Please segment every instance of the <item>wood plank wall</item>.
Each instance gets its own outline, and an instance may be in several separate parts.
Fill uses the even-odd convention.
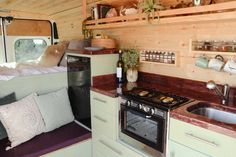
[[[14,36],[51,36],[51,25],[49,21],[30,20],[24,20],[14,19],[10,25],[7,25],[7,35]]]
[[[66,40],[79,39],[83,39],[82,30],[82,23],[84,19],[83,20],[82,9],[82,0],[81,0],[81,4],[79,6],[73,7],[70,9],[65,10],[60,12],[55,13],[50,15],[52,18],[57,24],[58,28],[59,36],[61,40]],[[97,0],[87,0],[87,12],[90,13],[90,9],[94,2],[99,1]]]
[[[200,23],[202,22],[196,23],[175,24],[163,25],[152,25],[140,27],[130,28],[126,28],[114,29],[102,31],[105,34],[111,37],[116,39],[118,43],[120,48],[133,48],[155,50],[162,50],[177,51],[179,54],[179,66],[175,67],[145,63],[140,65],[140,71],[164,75],[190,79],[195,80],[203,81],[214,80],[218,83],[227,83],[231,85],[236,86],[236,75],[231,75],[227,73],[210,70],[203,69],[199,68],[194,65],[196,55],[190,51],[190,39],[197,40],[236,40],[235,34],[236,30],[236,21],[220,21],[222,22]]]
[[[192,53],[189,49],[189,43],[190,39],[197,40],[236,40],[235,34],[236,30],[236,21],[217,21],[219,22],[201,23],[191,23],[163,25],[152,25],[140,27],[130,28],[125,28],[106,30],[102,30],[103,33],[112,37],[116,39],[118,43],[120,48],[131,48],[135,47],[141,49],[166,50],[176,51],[179,53],[179,57],[180,63],[178,67],[173,67],[161,65],[147,64],[149,63],[141,64],[139,68],[140,71],[163,75],[172,76],[183,78],[202,81],[215,80],[216,82],[221,84],[226,83],[230,84],[232,86],[236,86],[236,75],[231,75],[227,73],[222,72],[218,72],[211,70],[207,70],[199,68],[194,65],[196,55]],[[58,25],[60,38],[63,40],[79,39],[83,38],[81,31],[82,13],[81,7],[80,7],[58,13],[52,16]],[[178,2],[175,0],[165,0],[166,5],[172,5]],[[227,1],[231,1],[229,0],[217,0],[218,2]],[[100,33],[102,31],[96,31]],[[225,58],[230,58],[229,56]]]
[[[72,9],[58,13],[54,15],[52,15],[52,19],[54,19],[57,24],[59,36],[60,40],[68,40],[77,39],[81,39],[83,38],[82,31],[82,23],[83,19],[82,14],[82,7],[78,7],[73,9]]]

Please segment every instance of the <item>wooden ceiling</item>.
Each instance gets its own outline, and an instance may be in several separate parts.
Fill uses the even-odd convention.
[[[47,15],[49,19],[49,17],[62,12],[65,11],[81,7],[82,5],[82,1],[84,0],[0,0],[0,16],[7,14],[2,12],[1,13],[1,9],[7,9],[11,11],[11,16],[28,13],[38,14],[38,19],[42,19],[46,17]],[[87,3],[96,2],[100,1],[109,3],[111,1],[109,0],[87,0]],[[177,3],[181,0],[160,0],[166,3]],[[114,3],[114,1],[118,3],[118,4],[122,4],[122,2],[132,1],[136,1],[134,0],[112,0]],[[214,0],[218,2],[223,1],[233,1],[231,0]],[[185,1],[189,1],[191,2],[193,0],[182,0]],[[27,17],[25,14],[23,17]],[[32,15],[27,15],[30,16]]]
[[[0,3],[0,8],[9,9],[9,10],[26,12],[42,14],[49,15],[53,15],[60,12],[72,9],[77,7],[81,7],[82,3],[82,0],[1,0]]]

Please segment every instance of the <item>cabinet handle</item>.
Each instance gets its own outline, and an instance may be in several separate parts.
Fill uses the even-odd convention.
[[[95,100],[103,103],[107,103],[108,102],[99,98],[94,97],[93,100]]]
[[[104,141],[103,140],[99,140],[100,143],[107,147],[114,152],[119,155],[122,155],[122,152],[114,148],[108,144]]]
[[[105,123],[107,123],[107,120],[104,119],[96,115],[95,114],[94,118]]]
[[[197,136],[191,133],[185,133],[186,136],[192,138],[201,142],[203,142],[214,147],[218,147],[219,145],[213,141],[210,141]]]

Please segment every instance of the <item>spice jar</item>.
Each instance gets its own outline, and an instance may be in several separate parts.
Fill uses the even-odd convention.
[[[206,51],[210,51],[212,48],[212,43],[214,42],[206,41],[204,43],[204,50]]]

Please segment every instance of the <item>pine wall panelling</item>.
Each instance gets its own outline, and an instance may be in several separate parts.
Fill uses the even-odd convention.
[[[233,86],[236,86],[236,75],[231,75],[227,73],[210,70],[203,69],[199,68],[194,65],[195,61],[196,54],[193,54],[190,50],[190,39],[197,40],[235,40],[236,24],[236,20],[232,21],[218,21],[214,22],[194,23],[176,24],[156,25],[152,25],[140,27],[121,28],[117,29],[103,30],[102,33],[106,34],[116,39],[121,49],[122,48],[132,48],[156,50],[163,50],[174,51],[179,52],[179,66],[175,67],[145,63],[140,65],[140,71],[153,73],[165,75],[169,76],[173,76],[195,80],[203,81],[214,80],[218,83],[227,83]],[[225,58],[231,58],[231,56],[225,56]],[[208,57],[215,57],[212,55]]]

